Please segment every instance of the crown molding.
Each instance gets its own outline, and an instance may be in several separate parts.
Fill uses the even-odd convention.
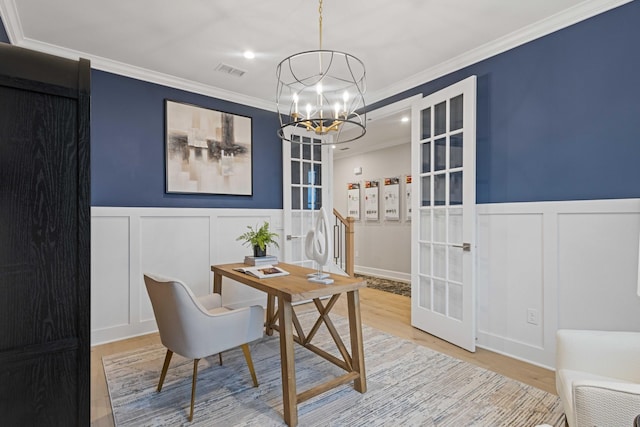
[[[178,89],[261,109],[276,112],[275,102],[261,99],[241,94],[216,87],[143,68],[112,60],[102,57],[49,44],[27,38],[23,38],[18,46],[74,60],[81,58],[89,59],[91,63],[91,68],[123,76]]]
[[[20,21],[17,13],[17,9],[13,0],[0,0],[0,16],[4,25],[7,35],[11,44],[18,45],[18,42],[24,39],[24,35]]]
[[[91,63],[91,68],[169,87],[212,97],[273,112],[277,111],[275,102],[245,95],[197,82],[158,72],[101,57],[84,52],[73,50],[27,38],[24,35],[14,0],[0,0],[0,13],[11,44],[21,47],[70,59],[77,60],[81,58],[89,59]]]
[[[630,2],[634,0],[587,0],[573,7],[467,52],[378,91],[368,93],[367,102],[370,105],[405,91],[416,87],[549,34]],[[277,111],[273,100],[265,100],[233,92],[220,88],[192,81],[77,51],[29,39],[24,36],[14,0],[0,0],[0,13],[11,44],[76,60],[81,57],[91,60],[92,68],[174,88],[200,94],[270,111]]]
[[[634,0],[588,0],[545,19],[518,30],[503,37],[499,38],[421,72],[378,91],[370,92],[367,102],[372,104],[421,85],[519,46],[557,31],[630,2]]]

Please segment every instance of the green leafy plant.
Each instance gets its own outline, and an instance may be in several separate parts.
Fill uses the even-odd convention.
[[[269,231],[269,224],[266,220],[262,226],[258,227],[246,226],[249,230],[239,236],[236,240],[245,242],[243,244],[250,247],[259,247],[263,251],[265,251],[268,245],[272,245],[278,248],[280,247],[275,239],[279,234]]]

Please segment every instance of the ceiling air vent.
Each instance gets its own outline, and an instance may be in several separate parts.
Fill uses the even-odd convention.
[[[244,70],[242,70],[226,64],[221,63],[214,69],[217,71],[236,77],[241,77],[247,72]]]

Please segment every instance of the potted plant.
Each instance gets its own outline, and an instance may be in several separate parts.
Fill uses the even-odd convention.
[[[262,226],[258,227],[246,226],[249,230],[239,236],[236,240],[245,242],[243,244],[247,246],[253,247],[254,255],[256,257],[261,257],[266,256],[266,250],[268,245],[272,245],[279,248],[279,246],[275,239],[279,234],[269,231],[269,224],[266,220]]]

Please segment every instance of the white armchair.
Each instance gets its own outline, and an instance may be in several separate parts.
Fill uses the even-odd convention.
[[[557,330],[556,375],[556,387],[564,408],[568,425],[572,427],[595,426],[634,426],[634,420],[640,413],[640,332],[572,330]]]
[[[146,274],[144,279],[156,319],[162,344],[167,347],[167,351],[158,386],[160,393],[172,356],[174,352],[184,357],[194,359],[191,402],[189,420],[193,419],[198,363],[201,358],[241,346],[250,371],[254,386],[258,385],[247,343],[263,337],[264,309],[260,306],[254,306],[233,310],[222,307],[220,294],[212,294],[201,297],[195,297],[189,288],[180,280]]]

